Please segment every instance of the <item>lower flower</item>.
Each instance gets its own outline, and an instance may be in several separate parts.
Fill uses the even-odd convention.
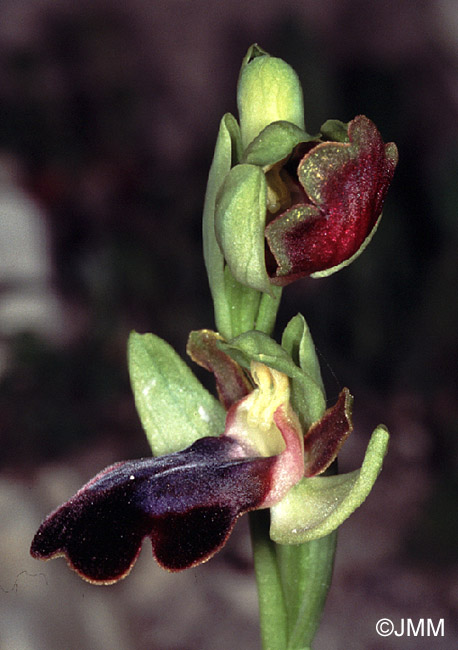
[[[300,425],[289,404],[289,386],[287,377],[260,364],[254,364],[253,376],[259,387],[228,410],[225,433],[219,437],[203,437],[185,450],[158,457],[118,463],[104,470],[83,487],[75,496],[47,517],[34,537],[30,551],[34,557],[44,559],[65,555],[72,568],[89,581],[108,584],[126,576],[137,559],[144,537],[149,536],[153,547],[153,553],[160,565],[169,570],[180,570],[206,561],[225,543],[238,517],[247,511],[268,507],[280,500],[303,475],[303,445]]]
[[[137,559],[144,537],[150,537],[155,558],[162,567],[172,571],[184,569],[208,560],[224,545],[238,517],[250,510],[272,507],[272,536],[288,543],[298,543],[311,538],[330,532],[323,523],[332,514],[334,529],[365,498],[378,472],[372,472],[370,479],[341,481],[342,489],[331,482],[342,477],[303,478],[324,471],[335,457],[343,441],[351,429],[350,413],[351,401],[347,390],[304,437],[297,417],[290,405],[289,381],[285,374],[253,361],[250,371],[256,388],[229,408],[224,433],[219,437],[202,437],[185,450],[158,457],[117,463],[101,472],[78,491],[76,495],[48,516],[37,531],[31,546],[31,555],[42,560],[64,555],[70,564],[85,580],[108,585],[126,576]],[[338,513],[342,501],[345,514],[343,518]],[[378,469],[384,453],[378,453]],[[293,487],[298,486],[297,497]]]

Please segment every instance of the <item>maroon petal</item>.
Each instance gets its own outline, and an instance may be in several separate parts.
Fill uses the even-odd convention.
[[[305,470],[305,477],[312,477],[325,471],[337,456],[342,445],[353,429],[351,415],[353,398],[346,387],[341,392],[335,405],[327,410],[321,419],[311,426],[304,438]]]
[[[394,173],[398,158],[396,146],[392,143],[385,145],[375,125],[366,116],[357,116],[348,126],[349,143],[327,142],[319,144],[304,156],[298,167],[298,176],[310,203],[297,205],[279,216],[266,227],[266,238],[278,266],[272,282],[276,284],[286,284],[300,277],[333,269],[354,256],[374,229],[380,216],[386,194]]]
[[[220,401],[226,410],[238,401],[250,393],[253,387],[240,365],[218,347],[218,341],[225,341],[221,335],[211,330],[198,330],[190,333],[187,346],[187,352],[193,361],[215,375],[217,391]]]
[[[200,439],[187,449],[167,456],[119,463],[103,471],[82,488],[75,496],[47,517],[34,537],[31,548],[31,555],[42,560],[64,554],[71,566],[84,578],[92,582],[111,583],[127,575],[135,562],[145,536],[150,536],[157,561],[166,569],[179,570],[195,565],[208,559],[223,545],[230,533],[238,516],[245,512],[261,506],[270,489],[272,471],[277,458],[243,458],[244,452],[236,441],[223,436]]]

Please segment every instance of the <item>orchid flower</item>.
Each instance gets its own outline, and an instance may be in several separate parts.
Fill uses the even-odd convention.
[[[307,513],[312,507],[316,529],[316,497],[285,500],[293,487],[308,491],[307,482],[330,465],[351,429],[351,397],[346,389],[342,392],[335,406],[327,410],[304,436],[299,418],[292,408],[290,382],[286,374],[253,359],[250,363],[249,381],[253,387],[249,393],[229,406],[227,398],[221,400],[228,406],[224,431],[201,437],[185,449],[156,457],[117,463],[100,472],[65,503],[47,517],[34,537],[30,551],[35,558],[46,559],[63,555],[73,569],[90,582],[109,584],[126,576],[137,559],[144,537],[150,537],[154,556],[162,567],[173,571],[187,568],[208,560],[223,546],[239,516],[254,509],[272,508],[272,537],[294,535],[299,540],[311,534]],[[225,378],[243,394],[247,386],[234,380],[243,373],[242,368],[214,344],[221,339],[214,332],[194,332],[188,347],[195,358],[218,359],[215,374],[220,382]],[[156,364],[142,370],[142,380],[133,382],[141,413],[146,397],[152,406],[157,402],[150,393],[162,371]],[[144,354],[156,359],[158,350],[165,350],[163,343],[149,335],[134,335],[131,340],[134,367]],[[348,497],[348,490],[331,488],[336,477],[324,477],[325,489],[317,491],[321,500],[330,488],[338,509]],[[182,363],[170,349],[165,352],[180,367]],[[163,395],[167,401],[172,388],[170,384]],[[176,399],[180,407],[179,387],[175,385]],[[330,517],[322,511],[320,525]],[[187,374],[184,364],[180,369],[180,376]],[[298,517],[291,516],[291,510],[298,509]],[[355,489],[351,478],[350,492]],[[203,395],[205,391],[201,386],[198,392]],[[188,407],[185,399],[182,408]]]
[[[366,116],[358,116],[348,124],[344,142],[325,141],[315,145],[302,157],[297,167],[297,179],[288,179],[299,197],[293,205],[277,216],[267,225],[265,233],[269,248],[278,265],[270,281],[283,285],[303,276],[319,277],[333,273],[352,262],[365,248],[372,238],[379,221],[383,204],[397,164],[397,151],[394,143],[384,144],[376,126]]]
[[[259,387],[228,410],[225,432],[219,437],[203,437],[184,450],[158,457],[118,463],[102,471],[79,491],[75,496],[49,516],[40,527],[32,544],[32,556],[43,558],[65,555],[70,565],[83,577],[94,582],[111,583],[126,575],[134,564],[145,536],[150,536],[154,555],[160,565],[169,570],[184,569],[207,560],[225,543],[238,516],[253,509],[267,507],[279,501],[303,474],[303,440],[299,423],[289,404],[288,380],[284,375],[261,364],[253,364],[252,375]]]
[[[220,173],[213,203],[213,220],[216,239],[225,262],[237,281],[258,291],[272,294],[272,285],[283,286],[304,276],[320,277],[332,274],[356,259],[370,242],[379,222],[385,198],[398,161],[398,153],[395,143],[384,144],[381,135],[371,120],[360,114],[347,124],[334,120],[327,120],[316,135],[306,133],[304,125],[302,91],[295,72],[282,61],[253,46],[245,58],[239,78],[238,97],[240,124],[229,114],[223,118],[220,134],[221,146],[215,153],[215,161],[222,160],[223,135],[231,145],[232,156],[224,173]],[[208,247],[208,269],[211,283],[214,275],[209,267],[216,257]]]

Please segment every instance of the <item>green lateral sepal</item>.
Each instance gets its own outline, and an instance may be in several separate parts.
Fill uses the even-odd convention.
[[[304,478],[292,488],[282,500],[271,508],[271,520],[270,535],[272,540],[279,544],[299,544],[323,537],[329,534],[339,526],[364,502],[371,490],[381,470],[384,457],[387,450],[389,435],[385,425],[379,425],[372,434],[361,468],[351,473]]]

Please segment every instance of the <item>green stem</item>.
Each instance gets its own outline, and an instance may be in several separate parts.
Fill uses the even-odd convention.
[[[285,650],[287,646],[287,618],[280,576],[276,558],[275,543],[270,540],[269,533],[269,513],[265,510],[250,513],[250,528],[258,593],[260,625],[263,650]]]
[[[223,331],[221,321],[218,329],[228,340],[253,329],[271,335],[275,326],[276,318],[283,289],[272,285],[272,294],[263,293],[239,283],[234,277],[227,265],[224,270],[224,293],[230,313],[230,318],[226,322]]]
[[[256,320],[255,329],[264,332],[270,336],[273,332],[280,303],[282,294],[282,288],[277,286],[271,285],[272,295],[263,292],[260,302]]]
[[[329,535],[297,546],[289,545],[276,545],[277,559],[287,614],[287,644],[284,650],[306,650],[310,648],[321,619],[327,595],[331,582],[337,535],[336,530]]]
[[[237,336],[247,331],[254,329],[255,320],[259,307],[261,296],[261,292],[241,284],[235,279],[229,267],[227,265],[224,270],[225,288],[225,296],[230,308],[230,327],[223,333],[220,329],[219,331],[229,339]]]
[[[263,650],[310,650],[312,642],[319,625],[331,581],[337,536],[336,532],[322,538],[299,545],[279,545],[271,541],[269,535],[269,516],[267,511],[250,512],[250,525],[259,603],[261,635]]]

